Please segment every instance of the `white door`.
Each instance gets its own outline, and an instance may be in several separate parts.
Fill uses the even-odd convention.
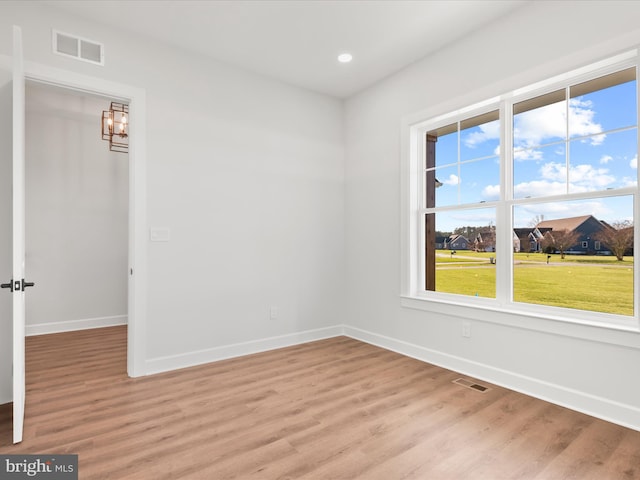
[[[24,290],[26,285],[25,278],[25,81],[24,76],[21,29],[14,25],[13,30],[13,184],[13,315],[13,443],[22,442],[23,432],[25,401],[25,295]]]
[[[24,418],[25,396],[25,306],[24,289],[27,285],[24,280],[25,250],[25,220],[24,185],[25,156],[24,152],[25,138],[25,86],[22,56],[22,43],[20,27],[13,27],[12,93],[12,164],[12,262],[12,277],[10,281],[2,284],[2,288],[8,288],[12,294],[12,358],[13,427],[13,442],[17,443],[22,441]]]

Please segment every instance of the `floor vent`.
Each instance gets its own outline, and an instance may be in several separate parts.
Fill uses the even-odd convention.
[[[104,47],[100,43],[73,35],[54,30],[53,33],[53,52],[57,54],[100,65],[104,65]]]
[[[490,390],[490,388],[485,386],[466,379],[460,378],[455,380],[451,383],[453,383],[484,393],[489,390]]]

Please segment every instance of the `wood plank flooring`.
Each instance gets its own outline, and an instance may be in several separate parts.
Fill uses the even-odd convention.
[[[81,480],[116,479],[279,479],[312,480],[335,479],[390,480],[403,479],[437,480],[462,479],[640,479],[640,433],[492,385],[489,391],[482,393],[451,383],[461,375],[348,338],[340,337],[133,380],[126,376],[126,330],[123,326],[27,338],[27,398],[24,443],[12,446],[10,405],[0,406],[0,453],[78,453]]]

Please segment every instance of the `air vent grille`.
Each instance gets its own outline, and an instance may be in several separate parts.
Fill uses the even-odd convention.
[[[54,30],[53,33],[53,52],[56,54],[74,58],[78,60],[100,65],[104,65],[104,49],[103,45],[97,42],[66,33]]]
[[[460,378],[455,380],[451,383],[453,383],[484,393],[489,390],[490,390],[490,388],[472,381],[462,378]]]

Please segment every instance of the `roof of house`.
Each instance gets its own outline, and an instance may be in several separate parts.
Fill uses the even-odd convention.
[[[557,231],[561,230],[565,230],[572,231],[576,229],[586,221],[590,218],[595,218],[591,215],[586,215],[582,216],[566,218],[552,220],[545,220],[537,224],[537,229],[542,229],[542,228],[555,230]]]
[[[515,234],[519,237],[522,238],[532,235],[538,238],[548,231],[553,229],[549,227],[541,227],[537,226],[535,227],[518,227],[513,229]]]
[[[468,243],[468,239],[462,235],[460,234],[454,234],[449,237],[449,243],[451,243],[455,242],[460,239],[461,239]]]

